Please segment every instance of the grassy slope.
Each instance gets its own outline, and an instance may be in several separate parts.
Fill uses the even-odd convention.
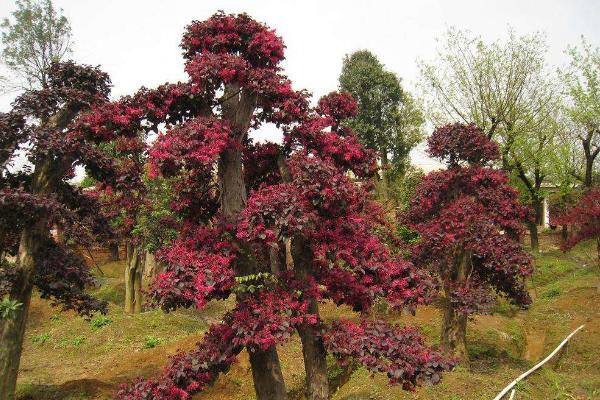
[[[554,239],[546,237],[543,244],[544,253],[536,258],[537,271],[532,281],[531,290],[536,302],[528,311],[519,311],[506,304],[499,304],[494,315],[477,317],[469,326],[469,347],[473,361],[470,371],[460,367],[445,377],[439,386],[421,388],[415,393],[403,392],[399,387],[390,387],[384,376],[370,377],[366,371],[359,369],[333,396],[337,400],[380,399],[434,399],[438,400],[491,399],[505,385],[550,351],[576,326],[585,323],[587,328],[576,336],[558,363],[554,361],[518,387],[517,399],[600,399],[600,296],[596,291],[595,250],[591,243],[581,245],[565,256],[553,244]],[[157,372],[166,361],[166,356],[176,351],[193,347],[211,322],[216,320],[230,304],[218,301],[201,312],[177,312],[166,315],[156,310],[133,316],[124,315],[121,310],[123,294],[122,263],[109,263],[101,266],[105,274],[101,279],[103,286],[97,293],[111,302],[110,323],[95,330],[90,323],[68,313],[59,313],[41,300],[35,298],[27,331],[19,383],[21,399],[107,399],[119,384],[139,375],[150,375]],[[247,356],[243,353],[239,362],[209,390],[195,398],[209,400],[254,398]],[[300,396],[303,378],[303,368],[299,339],[295,339],[280,350],[286,383],[294,399]],[[434,344],[437,340],[440,320],[438,312],[434,307],[423,307],[412,317],[384,314],[380,316],[394,322],[419,325]],[[322,310],[323,318],[354,317],[350,310],[324,305]]]

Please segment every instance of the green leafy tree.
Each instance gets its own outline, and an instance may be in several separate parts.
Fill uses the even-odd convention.
[[[16,79],[5,79],[4,83],[15,87],[24,86],[24,88],[47,87],[48,83],[47,71],[53,61],[60,61],[71,52],[71,28],[68,19],[63,15],[62,10],[54,8],[51,0],[18,0],[11,19],[5,18],[0,26],[2,30],[2,41],[3,45],[2,54],[3,61],[10,70],[16,75]]]
[[[162,269],[155,259],[155,253],[164,247],[171,244],[178,236],[181,225],[181,221],[171,208],[172,202],[174,201],[171,195],[174,184],[173,180],[162,177],[155,177],[151,178],[144,176],[144,185],[146,189],[146,201],[140,208],[132,234],[140,238],[144,244],[144,274],[147,276],[154,276]]]
[[[587,189],[593,185],[595,167],[600,149],[600,48],[594,48],[582,37],[580,47],[572,46],[568,48],[567,53],[570,58],[570,65],[563,71],[558,71],[565,86],[565,91],[569,101],[567,108],[569,116],[572,122],[572,128],[570,132],[574,140],[579,142],[584,157],[578,158],[572,173]]]
[[[409,164],[409,154],[411,150],[422,138],[423,115],[417,103],[410,93],[403,89],[400,78],[394,73],[386,70],[377,57],[367,50],[359,50],[345,57],[339,81],[340,89],[351,93],[358,102],[358,115],[351,119],[348,124],[357,134],[362,144],[379,152],[381,165],[384,172],[384,181],[388,187],[389,182],[396,177],[403,174]]]

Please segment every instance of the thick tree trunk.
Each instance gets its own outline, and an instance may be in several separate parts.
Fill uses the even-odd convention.
[[[586,161],[585,170],[584,181],[583,183],[585,188],[590,188],[592,187],[593,179],[593,172],[594,158],[590,158],[592,157],[586,155]]]
[[[528,225],[527,223],[529,229],[530,237],[531,248],[533,252],[538,252],[539,250],[539,237],[537,225],[535,222],[528,222]]]
[[[455,354],[461,361],[462,365],[469,365],[469,360],[466,345],[466,337],[467,315],[458,313],[454,309],[448,298],[444,299],[443,319],[442,324],[441,347],[444,352]]]
[[[306,393],[307,400],[326,400],[329,396],[329,386],[327,374],[326,353],[325,347],[317,325],[302,324],[297,329],[302,342],[306,379],[305,387]],[[309,244],[300,235],[292,239],[291,250],[295,274],[300,280],[305,280],[310,271],[313,256],[312,250]],[[318,302],[313,298],[309,298],[309,307],[308,312],[316,315],[320,324]]]
[[[318,330],[318,326],[313,326],[305,324],[298,327],[298,332],[301,338],[306,377],[305,389],[306,391],[306,398],[310,400],[327,400],[329,397],[329,384],[327,375],[326,352],[324,344]],[[318,304],[315,299],[311,299],[308,312],[319,315]]]
[[[584,177],[583,181],[584,187],[588,188],[592,187],[593,183],[593,172],[594,164],[595,160],[600,152],[600,146],[594,146],[593,141],[595,134],[597,134],[595,127],[588,130],[586,136],[581,138],[582,140],[582,146],[584,151],[585,161],[585,166]]]
[[[243,176],[241,152],[237,150],[227,150],[221,156],[219,167],[219,178],[221,185],[221,205],[223,215],[227,221],[235,221],[246,204],[246,191]],[[258,349],[248,349],[252,371],[253,381],[256,394],[258,400],[287,400],[287,393],[276,347],[273,346],[265,351]],[[238,257],[236,268],[238,274],[243,275],[257,272],[255,263],[247,257]],[[248,254],[250,249],[245,249],[241,254]],[[245,243],[237,243],[241,247],[245,247]]]
[[[120,260],[119,255],[119,247],[118,243],[110,243],[108,247],[109,247],[110,255],[109,259],[111,262],[118,261]]]
[[[249,355],[255,391],[258,400],[278,400],[287,399],[287,394],[276,347],[274,346],[264,351],[258,349],[254,350],[247,349]]]
[[[533,202],[533,206],[535,211],[535,221],[536,225],[540,226],[543,225],[544,221],[544,203],[543,199],[537,199]]]
[[[17,266],[19,274],[11,292],[9,298],[22,304],[10,319],[0,319],[0,400],[10,400],[14,399],[17,378],[27,318],[33,286],[32,280],[35,272],[35,261],[34,256],[38,250],[41,237],[45,234],[47,218],[43,217],[32,226],[25,228],[21,235]]]
[[[144,253],[140,246],[135,246],[131,244],[128,244],[128,254],[125,272],[125,291],[124,312],[132,314],[137,313],[141,313],[142,309],[142,280],[144,264]]]
[[[455,354],[460,360],[463,365],[469,366],[469,359],[466,344],[467,315],[463,313],[458,313],[453,306],[450,300],[452,288],[452,284],[462,284],[467,278],[470,267],[470,257],[469,253],[463,253],[458,257],[453,269],[450,273],[444,280],[444,285],[445,297],[443,300],[443,315],[441,337],[441,347],[444,352]]]
[[[221,213],[227,223],[235,223],[246,203],[246,190],[243,173],[242,155],[240,149],[228,149],[221,154],[219,161],[218,175],[220,187],[220,193]],[[258,349],[248,349],[250,359],[255,390],[258,400],[287,400],[287,393],[276,348],[274,345],[266,351]],[[223,115],[232,125],[233,131],[240,143],[245,139],[256,104],[256,97],[240,90],[239,86],[231,84],[226,86],[222,105]],[[257,265],[248,255],[250,249],[245,249],[241,253],[247,255],[238,258],[236,265],[236,273],[243,274],[257,272]],[[248,244],[242,243],[236,243],[242,248],[246,248]]]
[[[159,272],[158,269],[158,265],[155,258],[154,254],[148,251],[146,251],[144,258],[144,276],[149,277],[153,277]]]
[[[48,237],[50,233],[48,227],[49,216],[42,211],[37,220],[24,228],[21,234],[16,267],[19,271],[19,275],[11,290],[9,298],[22,304],[10,319],[0,319],[0,400],[13,400],[15,396],[15,390],[27,318],[32,294],[36,263],[35,258],[43,239]],[[47,159],[39,159],[35,164],[33,176],[31,183],[31,192],[38,194],[48,194],[54,191],[57,184],[71,165],[70,161],[58,158],[49,158]],[[43,124],[47,127],[53,129],[62,129],[73,119],[79,110],[78,107],[67,107],[56,114]]]

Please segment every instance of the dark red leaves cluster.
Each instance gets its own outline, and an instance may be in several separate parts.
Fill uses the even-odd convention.
[[[65,246],[57,244],[52,239],[46,239],[40,247],[36,256],[37,261],[34,283],[40,292],[41,298],[50,299],[53,306],[61,306],[63,310],[72,310],[83,316],[90,317],[96,312],[107,313],[107,301],[99,300],[86,293],[86,289],[96,286],[97,283],[85,261],[79,254]]]
[[[455,362],[447,359],[439,353],[433,352],[425,344],[424,338],[416,328],[408,327],[392,326],[383,321],[364,321],[359,325],[345,319],[334,323],[326,329],[323,338],[328,352],[343,363],[356,362],[364,366],[372,373],[386,373],[391,384],[401,384],[405,390],[413,390],[418,384],[435,384],[440,381],[442,373],[453,368]]]
[[[434,132],[428,139],[428,154],[433,157],[442,159],[446,161],[450,167],[456,166],[461,162],[466,162],[472,164],[481,164],[498,159],[499,155],[498,147],[496,143],[489,140],[481,130],[474,124],[467,125],[456,123],[438,128]]]
[[[332,92],[320,99],[317,106],[316,111],[319,115],[332,117],[335,121],[341,121],[356,116],[358,109],[358,104],[351,94],[346,92],[342,93]]]
[[[565,251],[570,249],[583,240],[594,239],[600,240],[600,188],[597,187],[590,190],[572,207],[563,214],[556,218],[556,225],[571,225],[574,227],[573,234],[567,240],[562,243],[562,247]]]
[[[159,172],[166,176],[174,176],[183,168],[200,172],[211,169],[220,154],[226,149],[237,145],[231,136],[231,130],[226,122],[213,118],[198,117],[187,121],[185,124],[175,126],[165,134],[161,135],[150,151],[151,167],[151,174]]]
[[[198,54],[206,53],[223,54],[242,54],[251,64],[253,68],[276,68],[279,62],[284,59],[284,45],[280,37],[263,24],[256,21],[246,14],[228,15],[221,12],[204,21],[193,21],[186,29],[181,44],[184,51],[184,57],[189,60]]]
[[[150,293],[153,303],[166,311],[173,310],[177,308],[195,306],[201,309],[209,300],[229,297],[231,288],[235,285],[233,265],[236,257],[236,250],[219,229],[202,226],[195,226],[186,228],[181,234],[179,238],[161,252],[158,257],[166,266],[165,270],[159,274],[151,286]]]

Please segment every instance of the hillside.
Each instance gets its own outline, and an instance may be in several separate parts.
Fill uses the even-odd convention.
[[[339,387],[332,399],[341,400],[434,399],[438,400],[491,399],[500,389],[550,351],[579,324],[586,324],[586,328],[576,336],[562,355],[518,387],[517,399],[600,399],[600,295],[596,290],[597,274],[595,243],[583,243],[567,254],[561,253],[556,246],[556,236],[544,235],[542,245],[542,254],[536,257],[536,272],[530,283],[534,303],[528,311],[521,311],[503,303],[497,306],[493,315],[479,316],[469,325],[469,349],[472,361],[470,370],[459,366],[454,372],[445,375],[441,385],[421,388],[415,393],[405,392],[397,387],[390,387],[385,376],[372,377],[360,368],[347,377],[332,363],[331,380]],[[183,311],[166,314],[155,310],[132,316],[124,315],[121,308],[124,292],[122,274],[123,262],[105,263],[107,254],[98,251],[93,257],[100,267],[97,274],[102,286],[94,292],[111,303],[108,317],[86,321],[70,313],[60,313],[38,297],[34,297],[28,324],[19,380],[19,399],[45,400],[56,399],[109,399],[119,385],[139,375],[147,376],[158,372],[169,354],[192,347],[200,339],[210,323],[216,321],[231,302],[213,302],[203,312]],[[247,357],[243,356],[228,375],[221,377],[212,389],[194,398],[208,400],[253,398],[254,394]],[[302,398],[303,366],[299,339],[295,338],[292,342],[280,348],[279,352],[291,400]],[[415,316],[402,316],[379,310],[379,316],[393,322],[419,325],[433,344],[437,339],[441,317],[434,306],[419,308]],[[322,315],[326,319],[341,315],[350,318],[354,316],[350,311],[324,304]]]

